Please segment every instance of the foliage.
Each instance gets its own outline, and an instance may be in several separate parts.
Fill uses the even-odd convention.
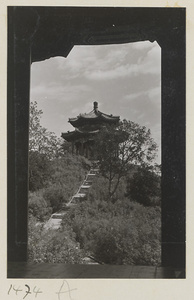
[[[122,177],[120,181],[120,183],[115,193],[111,198],[109,197],[108,188],[108,183],[109,185],[108,179],[104,178],[100,173],[95,179],[92,184],[92,187],[89,189],[87,197],[90,202],[94,202],[96,199],[103,202],[103,201],[115,203],[119,199],[124,199],[125,197],[125,192],[127,187],[127,183],[125,177]]]
[[[41,126],[41,117],[43,113],[42,110],[38,110],[37,102],[31,102],[30,105],[29,133],[29,190],[34,191],[45,187],[48,182],[50,170],[50,161],[59,157],[62,155],[61,144],[61,140],[56,137],[54,133],[50,132],[45,128]]]
[[[43,193],[43,196],[48,203],[50,203],[51,208],[52,206],[52,211],[53,213],[60,209],[63,206],[61,205],[69,199],[66,198],[65,200],[65,188],[62,186],[58,184],[54,184],[49,187],[47,187]]]
[[[62,143],[61,147],[64,154],[71,153],[72,153],[72,147],[71,142],[67,142],[65,139]]]
[[[86,172],[90,169],[91,165],[91,164],[88,160],[83,157],[79,156],[73,156],[69,154],[67,154],[62,157],[52,161],[51,165],[50,180],[50,184],[54,184],[57,183],[63,185],[63,183],[66,187],[70,185],[72,190],[72,185],[74,185],[78,188],[80,182],[84,179]],[[74,187],[73,190],[75,189]]]
[[[28,261],[36,263],[64,263],[68,264],[75,263],[82,263],[83,259],[83,253],[80,248],[79,243],[76,242],[72,230],[69,228],[65,230],[61,231],[51,230],[50,231],[44,230],[42,226],[36,226],[36,221],[31,217],[29,221],[28,242]]]
[[[154,206],[159,203],[160,193],[160,176],[143,167],[151,165],[156,153],[156,145],[151,137],[150,131],[132,122],[124,120],[118,128],[108,127],[104,128],[97,138],[96,143],[99,156],[99,165],[101,175],[97,176],[90,189],[86,200],[70,209],[64,217],[61,230],[45,230],[43,225],[37,225],[47,220],[52,213],[60,209],[63,203],[67,202],[77,191],[87,172],[91,167],[91,163],[85,158],[71,155],[69,144],[63,145],[63,156],[59,141],[55,136],[40,125],[42,111],[37,109],[37,102],[31,104],[29,158],[29,187],[31,191],[29,195],[29,262],[83,263],[83,257],[90,254],[103,263],[112,264],[160,265],[161,248],[160,244],[161,216],[160,206]]]
[[[40,159],[40,163],[36,165],[34,163],[34,168],[36,167],[39,172],[39,168],[41,173],[34,172],[34,176],[29,178],[30,182],[29,186],[31,191],[29,200],[30,206],[30,211],[33,215],[39,219],[42,218],[36,213],[36,208],[40,209],[39,210],[40,214],[45,207],[44,203],[47,203],[47,206],[51,209],[51,213],[55,212],[61,208],[62,204],[68,202],[70,199],[76,192],[79,186],[84,179],[86,173],[89,168],[91,163],[84,158],[70,155],[66,155],[62,158],[58,158],[54,160],[50,161],[46,161],[47,163],[46,168],[40,168],[45,161]],[[40,201],[40,196],[43,201]],[[34,178],[34,182],[33,183],[32,178]],[[44,154],[42,158],[45,158]],[[31,169],[31,171],[35,169]],[[33,201],[33,208],[32,206]]]
[[[157,146],[153,139],[151,138],[151,134],[150,130],[135,123],[130,121],[123,120],[118,127],[110,126],[104,127],[99,134],[96,139],[96,146],[98,155],[100,172],[109,182],[108,187],[108,191],[110,198],[114,195],[120,183],[122,177],[124,177],[128,171],[131,165],[149,165],[154,159],[156,155]]]
[[[52,159],[58,157],[62,155],[61,146],[62,140],[56,137],[54,133],[49,131],[45,128],[41,126],[41,117],[43,113],[42,110],[38,110],[37,102],[36,101],[30,103],[30,109],[29,130],[29,152],[33,151],[37,151],[38,153],[46,155],[47,159]]]
[[[29,190],[31,191],[35,191],[44,187],[47,183],[49,179],[50,173],[50,162],[46,156],[45,154],[40,153],[37,151],[30,151],[29,154]]]
[[[128,180],[127,191],[126,196],[129,196],[131,200],[135,201],[146,206],[153,206],[160,205],[161,197],[161,189],[160,176],[159,176],[155,173],[153,169],[149,168],[139,168],[139,169],[133,176],[133,178]]]
[[[37,192],[33,192],[35,193],[29,192],[29,199],[28,203],[29,215],[31,218],[32,216],[38,221],[43,222],[47,220],[50,216],[52,213],[52,209],[50,205],[44,198],[41,192],[42,191]]]
[[[68,223],[76,234],[76,239],[85,251],[96,258],[97,260],[107,264],[122,264],[155,265],[159,265],[161,252],[160,245],[160,230],[161,226],[160,221],[160,208],[147,208],[135,203],[131,203],[127,200],[117,200],[114,204],[110,202],[100,200],[96,200],[91,203],[89,200],[81,204],[72,210],[64,219],[64,226]]]
[[[40,123],[42,114],[42,110],[38,110],[37,102],[31,102],[30,107],[29,145],[29,191],[36,191],[41,189],[45,189],[43,197],[44,196],[55,212],[63,201],[66,203],[76,190],[83,179],[86,171],[90,166],[87,160],[83,158],[71,156],[68,152],[63,153],[60,140],[51,132],[42,127]]]
[[[83,253],[79,245],[75,240],[75,235],[70,227],[65,226],[64,231],[44,230],[43,226],[38,226],[39,222],[45,222],[51,215],[54,212],[61,208],[61,204],[68,201],[71,196],[76,192],[86,173],[90,167],[91,163],[82,157],[72,156],[67,154],[64,157],[51,160],[48,161],[49,167],[49,177],[44,176],[43,178],[44,188],[29,193],[29,221],[28,230],[29,237],[28,241],[29,251],[29,261],[34,262],[43,262],[82,263]]]

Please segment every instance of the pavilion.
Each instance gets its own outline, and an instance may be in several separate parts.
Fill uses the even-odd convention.
[[[64,138],[67,142],[71,142],[72,146],[72,154],[82,155],[90,159],[96,159],[95,146],[94,148],[95,142],[95,137],[105,125],[112,125],[116,126],[119,124],[120,116],[114,116],[111,114],[106,114],[98,110],[98,102],[95,101],[93,104],[93,110],[88,113],[80,114],[74,118],[69,118],[69,123],[76,129],[73,131],[69,131],[61,134],[62,138]]]

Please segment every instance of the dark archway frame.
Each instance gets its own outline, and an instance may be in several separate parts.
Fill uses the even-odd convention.
[[[31,62],[39,61],[56,56],[62,56],[66,57],[74,45],[81,45],[116,44],[149,40],[150,42],[157,41],[162,50],[162,266],[169,266],[185,268],[185,96],[186,92],[185,87],[185,8],[144,8],[76,7],[8,7],[8,81],[7,96],[8,109],[7,113],[8,119],[8,261],[18,262],[27,261],[28,171],[28,134],[29,112],[30,70]]]

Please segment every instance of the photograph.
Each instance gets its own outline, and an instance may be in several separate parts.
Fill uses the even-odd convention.
[[[186,8],[125,7],[8,6],[8,33],[7,118],[8,141],[7,238],[7,278],[69,278],[186,279],[185,266],[185,208],[185,165],[186,55]]]

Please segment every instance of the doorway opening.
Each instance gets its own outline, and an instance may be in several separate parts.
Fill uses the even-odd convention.
[[[33,63],[31,69],[29,148],[29,241],[28,245],[29,261],[34,262],[42,262],[118,264],[160,265],[161,261],[161,50],[158,44],[147,41],[127,44],[92,46],[75,46],[66,59],[59,57],[52,58],[45,61]],[[62,133],[67,131],[68,135],[78,131],[82,133],[77,144],[81,145],[83,139],[83,123],[79,129],[68,122],[69,118],[83,115],[86,121],[84,130],[87,126],[87,135],[84,131],[84,139],[92,140],[88,132],[95,132],[97,128],[91,123],[92,117],[93,101],[98,102],[98,113],[109,118],[119,116],[119,121],[126,122],[121,125],[129,134],[128,140],[135,139],[133,144],[125,142],[120,145],[120,157],[117,164],[113,164],[105,170],[105,162],[97,163],[85,152],[72,151],[72,140],[60,138]],[[125,151],[125,165],[121,165],[118,172],[118,164],[121,160],[121,151]],[[146,163],[146,155],[153,159]],[[112,158],[107,156],[102,159],[109,159],[109,165]],[[135,155],[130,158],[132,148]],[[110,198],[110,184],[113,193]],[[145,154],[140,157],[140,151]],[[157,145],[157,154],[156,149],[154,141]]]

